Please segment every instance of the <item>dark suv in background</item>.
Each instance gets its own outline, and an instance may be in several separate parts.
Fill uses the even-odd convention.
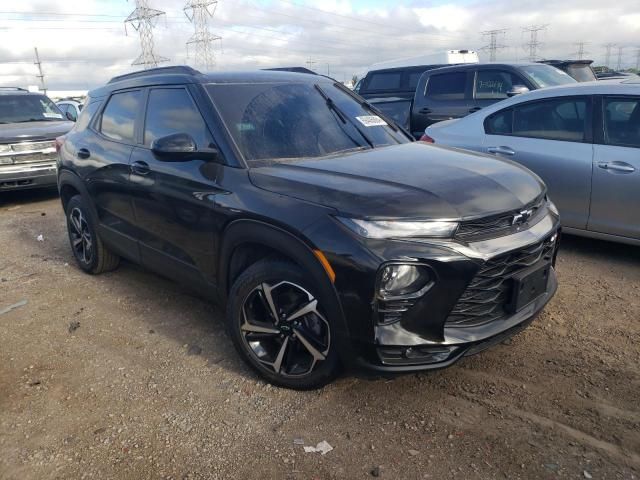
[[[69,131],[73,125],[50,99],[44,95],[20,88],[0,87],[0,191],[49,186],[56,185],[56,148],[55,139]]]
[[[315,388],[333,379],[341,366],[359,365],[382,373],[406,372],[445,367],[524,328],[552,297],[556,289],[554,263],[558,242],[559,219],[540,179],[519,165],[476,154],[415,142],[339,83],[322,76],[283,72],[221,73],[205,75],[187,67],[165,67],[117,77],[91,93],[77,122],[60,147],[58,182],[71,246],[80,269],[95,274],[115,268],[121,256],[191,286],[227,306],[226,328],[240,356],[269,382],[292,388]]]
[[[577,82],[573,78],[563,71],[552,66],[538,63],[485,63],[450,66],[427,71],[420,78],[411,110],[410,129],[415,138],[420,138],[427,126],[440,121],[463,117],[482,108],[514,95],[541,88]]]

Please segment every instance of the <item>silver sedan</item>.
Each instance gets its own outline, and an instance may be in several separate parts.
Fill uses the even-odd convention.
[[[550,196],[560,211],[564,232],[569,233],[640,245],[640,79],[619,82],[592,82],[537,90],[502,101],[461,119],[437,123],[427,128],[422,140],[488,153],[523,164],[542,178],[547,185]]]

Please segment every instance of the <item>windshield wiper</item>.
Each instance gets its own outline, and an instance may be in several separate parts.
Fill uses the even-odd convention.
[[[375,148],[373,143],[371,140],[354,122],[349,119],[335,103],[318,84],[315,84],[314,87],[320,94],[325,101],[327,107],[335,113],[343,124],[350,123],[371,148]]]

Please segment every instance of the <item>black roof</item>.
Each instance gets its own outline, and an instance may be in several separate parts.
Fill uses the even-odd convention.
[[[204,73],[187,66],[172,66],[144,70],[114,77],[105,85],[89,92],[90,96],[95,98],[109,94],[113,90],[154,85],[206,83],[238,83],[242,82],[251,83],[282,82],[313,82],[324,81],[325,77],[317,74],[295,73],[288,71],[263,70],[232,72],[214,72]]]
[[[593,62],[593,60],[583,59],[569,59],[565,60],[555,59],[549,59],[545,60],[541,60],[536,63],[548,64],[553,66],[558,65],[563,65],[563,66],[575,64],[591,65]]]
[[[32,92],[26,89],[19,87],[0,87],[0,95],[33,95],[44,96],[44,92]]]

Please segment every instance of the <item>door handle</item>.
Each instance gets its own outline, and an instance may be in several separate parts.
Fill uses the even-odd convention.
[[[146,162],[142,161],[135,161],[130,165],[130,169],[131,173],[139,175],[145,175],[150,174],[151,170],[149,166]]]
[[[623,173],[631,173],[635,171],[635,168],[629,164],[624,162],[619,162],[613,161],[615,162],[598,162],[598,167],[607,170]]]
[[[473,107],[469,109],[469,113],[473,113],[478,111],[481,110],[482,107],[476,106],[477,107]]]
[[[487,150],[489,153],[498,154],[509,156],[511,156],[515,155],[515,151],[509,147],[505,146],[496,146],[494,147],[488,147]]]
[[[88,159],[90,156],[91,155],[89,150],[86,148],[80,148],[77,152],[76,154],[78,158],[83,159]]]
[[[419,111],[420,114],[426,114],[424,115],[431,113],[431,111],[430,109],[425,107],[426,108],[421,108]]]

